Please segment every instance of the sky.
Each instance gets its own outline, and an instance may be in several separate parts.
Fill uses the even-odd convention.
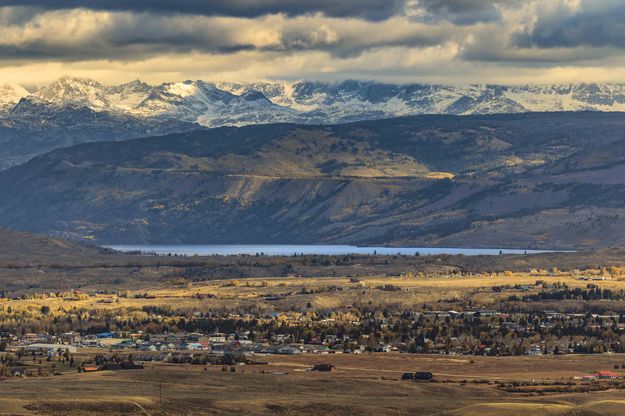
[[[264,80],[333,80],[358,79],[400,83],[418,82],[456,84],[484,83],[523,84],[596,82],[625,82],[625,0],[206,0],[0,0],[0,83],[40,86],[64,75],[91,78],[110,85],[138,79],[154,84],[192,79],[215,81],[248,82]]]

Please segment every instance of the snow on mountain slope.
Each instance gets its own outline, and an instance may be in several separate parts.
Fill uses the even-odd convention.
[[[217,111],[222,107],[227,105],[235,96],[235,95],[217,88],[213,85],[200,81],[187,81],[176,83],[166,83],[152,89],[149,95],[130,112],[135,115],[140,116],[164,116],[175,117],[187,121],[194,121],[209,112]]]
[[[160,116],[176,118],[183,121],[196,122],[202,125],[212,127],[226,125],[241,125],[277,122],[302,121],[295,110],[277,105],[264,96],[262,92],[252,89],[241,90],[238,95],[219,88],[214,84],[201,81],[187,81],[180,83],[164,84],[155,88],[147,98],[130,113],[139,116]]]
[[[56,106],[81,106],[97,111],[126,112],[132,110],[148,97],[153,87],[139,81],[135,81],[117,86],[109,87],[104,86],[97,82],[89,79],[63,77],[49,85],[36,91],[33,96]]]
[[[459,115],[556,111],[625,111],[625,84],[611,84],[525,85],[521,86],[476,85],[463,86],[418,84],[404,85],[352,80],[336,83],[301,81],[303,82],[210,83],[202,81],[186,81],[152,86],[137,80],[117,86],[104,86],[93,80],[64,77],[33,93],[34,97],[54,108],[66,106],[85,107],[97,112],[111,112],[139,118],[161,118],[196,123],[209,127],[279,122],[292,122],[310,124],[326,124],[397,116],[427,114],[455,114]],[[0,87],[0,109],[6,111],[28,94],[22,87]]]
[[[63,77],[58,80],[43,88],[41,88],[32,95],[51,104],[62,106],[67,105],[82,106],[90,108],[96,111],[110,110],[111,106],[105,92],[105,88],[99,83],[93,80],[68,77]]]
[[[131,82],[117,86],[106,88],[105,92],[109,103],[112,108],[123,111],[129,111],[140,105],[150,94],[154,87],[137,80]]]
[[[16,105],[20,100],[22,98],[28,95],[28,91],[22,87],[18,85],[2,85],[0,88],[0,112],[7,111]]]
[[[537,86],[509,87],[506,92],[506,96],[521,105],[529,111],[582,111],[586,110],[605,111],[625,111],[625,85],[619,84],[570,84],[568,85]]]

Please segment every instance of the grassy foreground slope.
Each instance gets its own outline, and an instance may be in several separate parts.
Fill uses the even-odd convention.
[[[103,257],[106,251],[98,247],[76,243],[60,238],[24,233],[4,228],[0,228],[0,267],[27,266],[30,264],[63,264],[79,262],[81,258],[86,259],[95,259]]]
[[[292,415],[313,416],[321,413],[331,416],[365,415],[424,416],[598,416],[622,415],[622,393],[615,389],[602,392],[557,393],[542,395],[521,395],[503,392],[495,382],[502,379],[529,380],[532,376],[523,370],[528,367],[539,368],[538,377],[550,377],[551,372],[579,373],[578,368],[607,367],[619,357],[582,358],[578,364],[543,358],[506,360],[477,357],[472,364],[463,358],[404,356],[396,354],[317,356],[310,354],[301,357],[285,356],[258,357],[268,361],[270,365],[250,365],[237,368],[235,372],[221,372],[221,366],[191,366],[148,364],[145,370],[70,374],[59,377],[40,377],[36,382],[32,379],[13,378],[4,382],[0,397],[0,412],[8,414],[33,415],[216,415],[227,416],[240,414],[257,415]],[[400,381],[402,371],[431,368],[440,382],[424,383]],[[318,362],[333,362],[338,370],[332,373],[305,372],[304,369]],[[471,383],[474,379],[491,380],[491,383]],[[71,395],[59,393],[71,390]]]

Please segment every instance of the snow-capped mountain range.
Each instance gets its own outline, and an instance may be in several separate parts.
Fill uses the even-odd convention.
[[[486,85],[456,86],[417,84],[399,85],[359,81],[332,83],[315,82],[213,83],[201,81],[188,81],[151,86],[139,80],[116,86],[105,86],[93,80],[63,77],[33,92],[19,86],[0,86],[0,170],[22,163],[36,156],[59,148],[90,142],[132,139],[221,126],[237,126],[283,122],[305,124],[331,124],[409,115],[434,114],[472,115],[477,114],[559,111],[625,111],[625,84],[591,84],[528,86],[508,86]]]
[[[416,84],[389,84],[361,81],[346,81],[339,83],[310,82],[240,83],[212,83],[201,81],[187,81],[153,86],[137,81],[115,86],[105,86],[93,80],[64,77],[32,93],[19,86],[0,86],[0,119],[9,118],[16,108],[33,104],[47,106],[52,111],[57,108],[87,108],[93,111],[128,117],[183,121],[209,127],[228,125],[242,125],[277,122],[314,123],[337,123],[387,117],[424,114],[454,114],[458,115],[558,111],[625,111],[625,84],[526,85],[522,86],[479,85],[461,86]]]

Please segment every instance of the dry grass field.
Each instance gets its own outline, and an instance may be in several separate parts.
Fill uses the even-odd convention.
[[[270,364],[237,366],[236,372],[222,371],[222,366],[207,366],[148,364],[144,370],[90,373],[28,379],[11,379],[2,383],[0,394],[0,413],[34,415],[242,415],[376,415],[505,416],[509,415],[554,416],[570,416],[621,415],[625,402],[622,391],[611,389],[595,392],[567,392],[539,394],[507,393],[499,387],[502,380],[550,383],[611,366],[624,360],[623,356],[505,358],[419,356],[390,353],[389,354],[276,356],[258,357]],[[400,381],[402,372],[424,370],[434,372],[436,382]],[[308,372],[304,370],[318,362],[335,363],[337,371],[329,373]]]
[[[294,306],[310,305],[312,309],[333,309],[356,304],[375,306],[393,305],[410,308],[427,303],[434,305],[440,301],[449,301],[455,299],[471,299],[475,307],[487,307],[518,292],[506,286],[529,286],[529,294],[541,289],[534,286],[538,280],[550,284],[564,284],[570,288],[586,288],[590,282],[603,288],[615,291],[625,290],[625,276],[597,282],[582,281],[576,275],[566,274],[538,276],[527,273],[496,273],[459,276],[454,275],[427,277],[361,277],[354,279],[343,277],[292,277],[229,279],[188,284],[183,281],[157,284],[137,290],[130,290],[119,292],[124,296],[95,294],[72,299],[55,297],[39,299],[0,299],[0,306],[11,307],[14,311],[24,309],[36,310],[45,305],[54,311],[84,308],[91,311],[104,311],[118,309],[139,309],[146,306],[170,307],[177,310],[207,311],[216,309],[235,310],[248,306],[268,311],[288,311]],[[386,285],[397,286],[401,291],[386,291],[381,288]],[[494,292],[490,289],[495,286],[505,287],[501,292]],[[150,298],[135,297],[148,293]]]

